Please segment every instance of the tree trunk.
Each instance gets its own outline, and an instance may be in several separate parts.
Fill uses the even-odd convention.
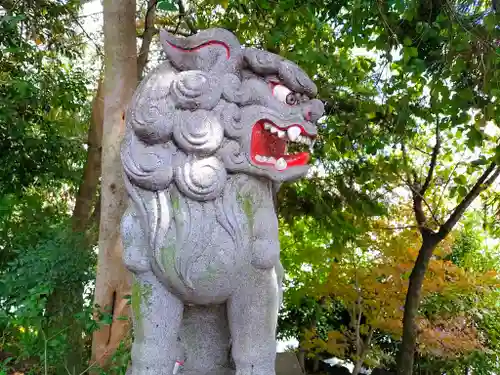
[[[402,343],[398,353],[397,367],[398,369],[398,375],[411,375],[413,370],[414,355],[416,346],[417,336],[417,329],[415,321],[417,316],[421,297],[421,291],[428,265],[434,250],[438,244],[442,239],[436,234],[429,231],[422,232],[423,241],[418,256],[410,276],[408,289],[404,308],[403,327],[403,334]]]
[[[360,372],[361,371],[364,360],[362,359],[358,359],[360,360],[357,360],[353,369],[352,374],[353,375],[358,375]]]
[[[101,151],[102,147],[103,115],[104,109],[102,83],[102,78],[98,83],[97,91],[92,104],[92,111],[91,120],[88,133],[88,143],[87,158],[83,173],[83,177],[77,195],[72,217],[72,224],[74,232],[81,232],[85,231],[90,223],[91,214],[95,199],[101,171]]]
[[[320,359],[317,357],[316,356],[313,360],[313,373],[317,373],[319,371],[320,363]]]
[[[305,362],[305,358],[306,352],[303,348],[303,347],[300,342],[299,344],[298,351],[297,355],[298,361],[303,373],[306,374]]]
[[[101,310],[108,309],[113,318],[111,325],[104,326],[94,334],[92,349],[92,361],[104,367],[108,364],[109,359],[129,330],[129,321],[117,319],[129,315],[129,308],[125,296],[130,294],[130,276],[122,261],[122,245],[119,231],[121,218],[126,208],[127,196],[123,181],[120,154],[120,147],[125,127],[124,121],[126,108],[135,90],[137,81],[137,60],[135,19],[136,5],[135,0],[103,0],[104,24],[104,38],[105,70],[103,86],[104,96],[104,116],[102,146],[101,213],[99,233],[99,249],[95,296],[95,302]]]

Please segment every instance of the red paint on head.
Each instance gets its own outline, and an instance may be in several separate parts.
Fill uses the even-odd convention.
[[[181,50],[185,52],[194,52],[202,48],[209,46],[217,45],[222,47],[226,49],[226,58],[229,59],[230,57],[230,50],[229,46],[225,43],[220,41],[212,40],[190,49],[184,48],[183,48],[172,43],[168,41],[166,42],[173,48]]]

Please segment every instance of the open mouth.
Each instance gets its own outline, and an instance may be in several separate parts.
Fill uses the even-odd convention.
[[[277,170],[282,171],[291,167],[307,165],[310,157],[309,152],[300,150],[304,148],[312,150],[314,143],[314,136],[307,134],[301,125],[292,125],[286,128],[282,128],[267,120],[262,120],[254,124],[252,131],[251,148],[251,158],[253,163],[257,165],[272,166]]]

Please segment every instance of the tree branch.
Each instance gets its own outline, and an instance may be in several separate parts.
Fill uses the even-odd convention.
[[[185,22],[191,33],[191,35],[196,34],[198,31],[194,25],[191,18],[186,14],[186,11],[182,0],[177,0],[177,3],[179,11],[179,17],[184,18]]]
[[[431,159],[429,167],[429,170],[425,181],[421,189],[420,190],[420,194],[423,198],[432,180],[435,168],[437,163],[437,159],[440,149],[441,142],[440,138],[439,129],[439,121],[436,126],[436,142],[432,152]]]
[[[415,182],[416,184],[418,179],[416,173],[409,165],[408,158],[406,147],[403,141],[401,143],[401,149],[403,157],[403,162],[405,167],[406,179],[408,186],[412,187]],[[413,180],[411,175],[411,174],[413,174]]]
[[[432,217],[433,220],[439,227],[441,224],[438,219],[430,205],[425,198],[421,195],[420,191],[413,186],[409,184],[409,187],[412,192],[415,200],[415,196],[416,197],[421,200],[420,205],[423,203],[427,208]],[[425,221],[427,220],[426,218]]]
[[[493,162],[480,177],[470,191],[456,207],[453,211],[448,219],[440,228],[438,235],[440,238],[444,238],[453,228],[470,205],[479,194],[491,186],[496,179],[500,174],[500,168]]]
[[[145,16],[145,20],[143,36],[140,51],[138,55],[137,66],[138,71],[137,73],[138,81],[140,81],[144,71],[146,65],[153,36],[155,35],[154,23],[156,15],[156,8],[158,0],[148,0],[147,9]]]
[[[386,227],[376,227],[376,229],[385,230],[398,230],[413,229],[417,229],[418,227],[419,226],[411,225],[404,225],[404,226]]]
[[[440,149],[439,121],[436,126],[436,142],[432,152],[431,159],[428,172],[425,180],[423,184],[419,189],[416,180],[414,186],[409,185],[412,191],[413,199],[413,208],[416,220],[418,225],[421,232],[428,230],[425,225],[426,225],[427,219],[425,213],[423,209],[423,203],[425,203],[433,217],[434,221],[439,225],[439,223],[432,210],[428,204],[425,200],[424,196],[432,181],[433,176],[435,168],[437,163],[437,159]]]
[[[169,28],[170,27],[165,27],[164,29],[169,32],[173,34],[179,35],[181,36],[188,37],[192,35],[191,32],[189,32],[184,30]]]
[[[420,231],[422,232],[423,228],[425,228],[425,224],[427,220],[427,219],[423,210],[422,201],[423,201],[414,191],[413,196],[413,209],[418,226]]]

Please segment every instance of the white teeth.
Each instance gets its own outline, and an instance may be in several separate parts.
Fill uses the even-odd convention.
[[[276,162],[275,164],[275,168],[278,170],[282,170],[286,169],[287,165],[287,163],[284,158],[279,158]]]
[[[270,130],[270,132],[274,134],[277,133],[278,133],[279,129],[278,129],[275,127],[271,127]]]
[[[301,130],[299,127],[295,126],[294,126],[287,129],[287,134],[291,141],[296,141],[299,136],[300,136]]]
[[[265,129],[267,130],[271,129],[272,125],[268,123],[265,123],[264,126]]]
[[[280,130],[279,129],[277,134],[279,138],[284,138],[285,134],[286,134],[285,131]]]
[[[310,146],[312,143],[312,139],[305,136],[299,136],[296,140],[296,142],[304,144]]]
[[[274,164],[276,161],[277,160],[273,157],[268,157],[260,155],[256,155],[255,158],[256,161],[261,162],[265,162]]]

